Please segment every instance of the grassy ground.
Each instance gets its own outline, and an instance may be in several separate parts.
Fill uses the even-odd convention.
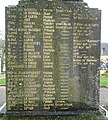
[[[5,78],[1,78],[0,81],[0,85],[5,85],[6,83],[5,82]]]
[[[108,87],[108,77],[103,77],[105,76],[101,77],[100,78],[100,86],[104,86]]]

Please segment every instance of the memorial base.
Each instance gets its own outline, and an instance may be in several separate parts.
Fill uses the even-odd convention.
[[[12,114],[8,113],[9,114],[3,114],[0,116],[0,120],[108,120],[108,118],[107,118],[98,111],[77,111],[77,112],[75,111],[71,113],[73,114],[70,115],[67,113],[68,114],[64,113],[66,114],[62,113],[61,115],[57,115],[56,113],[56,115],[52,114],[48,115],[44,114],[39,115],[31,114],[14,114],[16,113]]]

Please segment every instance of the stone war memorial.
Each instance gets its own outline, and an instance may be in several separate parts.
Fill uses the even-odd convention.
[[[100,42],[101,20],[101,11],[96,8],[89,8],[87,4],[82,0],[20,0],[17,6],[10,6],[6,7],[6,81],[6,113],[10,120],[22,120],[47,120],[77,120],[77,116],[82,114],[93,116],[92,114],[98,114],[99,110],[99,77],[100,55]],[[78,120],[85,120],[85,118],[78,118]],[[87,120],[92,120],[88,116]],[[18,116],[15,118],[13,117]]]

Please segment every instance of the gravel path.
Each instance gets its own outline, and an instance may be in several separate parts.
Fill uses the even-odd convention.
[[[106,88],[102,87],[101,89],[100,87],[100,101],[101,105],[108,105],[108,88]]]
[[[6,100],[6,96],[5,91],[6,91],[4,86],[0,86],[0,107],[4,104]]]

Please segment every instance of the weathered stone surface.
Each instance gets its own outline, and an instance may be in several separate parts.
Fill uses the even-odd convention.
[[[54,114],[60,111],[67,112],[67,110],[70,115],[72,110],[95,110],[99,109],[99,73],[98,69],[100,61],[100,11],[97,9],[85,7],[85,3],[68,2],[54,1],[45,1],[39,0],[38,2],[20,5],[13,7],[6,7],[6,47],[7,55],[6,53],[7,75],[7,112],[24,111],[33,111],[47,114],[50,112]]]

